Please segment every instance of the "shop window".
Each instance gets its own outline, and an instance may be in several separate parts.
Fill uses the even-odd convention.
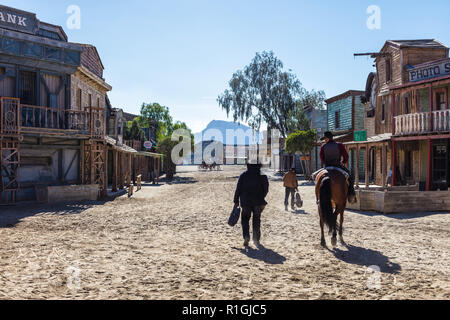
[[[336,111],[335,114],[335,128],[338,129],[340,128],[340,111]]]
[[[391,82],[392,78],[392,68],[391,61],[390,59],[386,59],[386,83]]]
[[[404,102],[405,114],[410,114],[410,101],[408,96],[405,96],[404,98]]]
[[[445,91],[440,91],[436,93],[436,104],[437,110],[446,110],[447,108],[447,104]]]
[[[28,71],[19,71],[19,97],[22,104],[32,105],[36,105],[36,95],[37,91],[36,78],[36,73]]]

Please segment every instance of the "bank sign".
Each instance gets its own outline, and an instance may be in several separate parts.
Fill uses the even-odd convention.
[[[34,34],[38,27],[38,21],[34,14],[15,9],[0,5],[0,28],[3,28],[26,33]]]
[[[418,67],[409,70],[409,82],[416,82],[430,79],[440,77],[447,75],[450,75],[450,59],[445,60],[435,64],[431,64],[426,66]]]

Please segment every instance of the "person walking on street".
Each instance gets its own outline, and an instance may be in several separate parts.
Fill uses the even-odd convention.
[[[261,169],[262,165],[258,164],[247,164],[247,171],[240,176],[236,190],[234,199],[234,203],[242,208],[241,220],[244,239],[244,246],[248,248],[250,240],[250,220],[253,215],[253,241],[256,246],[260,246],[261,234],[261,215],[267,204],[265,199],[269,191],[269,182],[266,175],[261,175]]]
[[[295,168],[293,168],[284,176],[283,181],[285,189],[285,211],[288,211],[289,199],[290,197],[291,199],[291,209],[295,211],[295,193],[298,192],[298,182]]]

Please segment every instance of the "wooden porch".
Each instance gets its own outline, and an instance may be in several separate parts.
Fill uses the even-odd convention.
[[[8,136],[33,135],[48,135],[69,136],[73,138],[86,139],[104,139],[106,130],[106,113],[104,109],[95,107],[90,107],[86,110],[82,111],[76,110],[67,110],[63,108],[50,108],[46,107],[21,104],[20,99],[16,98],[2,97],[0,100],[0,135]]]
[[[395,127],[395,136],[415,135],[450,132],[450,109],[447,110],[428,112],[409,114],[402,115],[394,117]]]

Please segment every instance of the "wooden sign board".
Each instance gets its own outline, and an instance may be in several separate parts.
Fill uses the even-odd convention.
[[[0,5],[0,27],[2,28],[31,34],[35,34],[39,26],[39,22],[34,14],[12,8],[6,6]]]
[[[434,64],[430,64],[423,66],[416,67],[408,71],[409,77],[409,82],[415,82],[422,81],[443,76],[450,75],[450,59],[446,59],[448,60],[441,61]]]

